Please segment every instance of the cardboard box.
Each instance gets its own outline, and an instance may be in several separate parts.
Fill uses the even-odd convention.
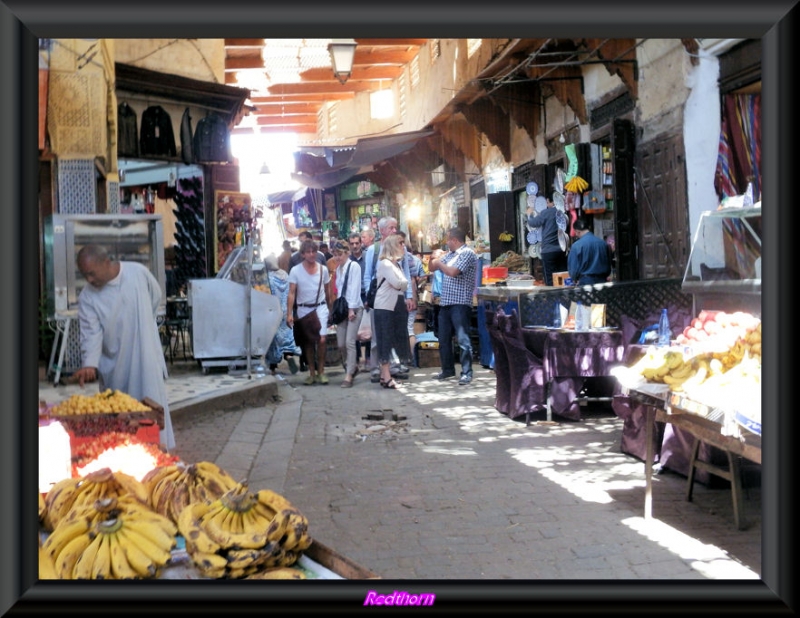
[[[488,280],[503,280],[507,278],[508,274],[508,267],[498,267],[484,266],[482,273],[482,278],[485,283]]]
[[[438,341],[433,341],[431,342],[419,342],[415,345],[414,354],[417,367],[422,368],[440,367],[441,363],[439,353],[439,345]]]
[[[560,272],[556,272],[552,274],[553,282],[553,286],[563,287],[567,284],[565,282],[569,275],[568,271],[564,271]]]

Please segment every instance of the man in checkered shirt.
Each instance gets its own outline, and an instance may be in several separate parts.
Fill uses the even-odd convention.
[[[461,374],[458,385],[468,385],[472,380],[472,348],[469,334],[474,295],[476,283],[477,255],[465,244],[466,236],[460,228],[452,228],[446,234],[446,244],[449,250],[443,257],[429,261],[429,268],[432,272],[438,270],[443,273],[441,296],[439,302],[438,332],[440,360],[442,371],[434,377],[438,380],[444,380],[455,376],[455,361],[452,340],[454,336],[460,349]]]

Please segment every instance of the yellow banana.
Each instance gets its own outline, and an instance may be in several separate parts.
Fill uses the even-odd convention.
[[[202,461],[193,464],[194,470],[191,465],[189,475],[194,475],[196,479],[196,485],[202,486],[214,499],[218,498],[235,487],[238,483],[227,472],[212,462],[206,461]]]
[[[108,539],[109,553],[111,564],[111,579],[123,580],[130,579],[139,579],[140,576],[130,563],[125,553],[123,542],[119,536],[117,531],[107,533]]]
[[[66,544],[54,559],[56,571],[61,579],[72,579],[73,570],[76,562],[92,541],[93,539],[87,534],[81,534],[74,537],[69,541]]]
[[[154,542],[147,537],[141,534],[135,529],[127,525],[123,524],[122,529],[122,536],[129,543],[135,544],[140,551],[145,554],[153,564],[157,570],[167,564],[171,558],[171,546],[163,546]]]
[[[129,532],[124,526],[116,533],[125,558],[136,574],[136,578],[151,578],[156,576],[158,569],[155,563],[141,548],[137,543],[138,539],[131,538]]]
[[[299,553],[293,550],[285,550],[284,555],[282,559],[279,563],[279,566],[291,566],[296,562],[299,557]]]
[[[309,534],[305,532],[300,536],[299,540],[294,548],[295,551],[301,552],[307,550],[311,545],[313,541]]]
[[[111,483],[117,486],[117,491],[120,495],[126,493],[130,494],[141,502],[147,504],[149,494],[146,486],[134,477],[122,472],[115,472]]]
[[[80,555],[75,563],[72,573],[72,579],[92,579],[92,568],[103,538],[103,534],[95,534],[93,539]]]
[[[260,566],[270,556],[270,552],[262,548],[252,548],[248,549],[229,549],[226,554],[227,565],[229,569],[235,569],[244,568],[250,566]]]
[[[286,532],[290,520],[290,516],[295,509],[283,509],[275,515],[266,531],[267,539],[275,541],[280,541]]]
[[[66,544],[75,538],[83,535],[87,535],[91,527],[89,521],[85,518],[80,518],[70,521],[65,521],[58,525],[48,537],[43,544],[43,548],[51,559],[55,562],[57,556],[64,548]]]
[[[301,570],[290,567],[275,567],[259,571],[254,574],[249,576],[248,579],[258,579],[262,580],[267,579],[306,579],[306,575]]]
[[[670,371],[670,375],[674,378],[685,378],[689,376],[695,370],[694,364],[690,361],[685,362],[677,368]]]
[[[43,495],[40,493],[38,493],[38,519],[40,524],[43,523],[45,517],[46,511],[46,506]]]
[[[242,513],[242,521],[245,533],[254,534],[264,534],[266,537],[266,532],[271,522],[258,511],[255,505]]]
[[[263,489],[256,492],[256,497],[260,503],[267,505],[271,509],[276,512],[280,511],[287,508],[294,508],[290,501],[282,495],[270,489]]]
[[[133,533],[144,538],[151,543],[169,552],[176,544],[175,536],[177,533],[177,528],[168,521],[166,523],[153,519],[148,520],[135,516],[125,518],[123,525]]]
[[[55,483],[45,497],[46,511],[44,526],[46,530],[53,531],[59,522],[67,513],[71,507],[76,495],[77,489],[80,479],[72,478],[68,478]]]
[[[92,567],[91,578],[97,580],[104,580],[112,578],[111,558],[110,549],[111,536],[107,534],[100,534],[101,542],[96,554]]]
[[[38,549],[38,573],[39,579],[45,580],[56,579],[60,579],[56,571],[53,561],[46,551],[40,546]]]
[[[179,532],[185,538],[187,549],[190,554],[195,552],[213,554],[222,547],[212,539],[200,525],[199,520],[194,514],[195,510],[203,505],[192,504],[185,508],[179,516],[178,527]]]
[[[226,572],[227,562],[226,558],[220,555],[212,553],[195,552],[191,557],[195,565],[202,575],[213,578],[219,578],[224,576]]]

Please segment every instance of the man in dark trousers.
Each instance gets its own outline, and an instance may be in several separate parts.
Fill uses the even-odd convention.
[[[446,244],[449,251],[440,258],[432,259],[429,264],[429,270],[442,272],[442,288],[439,303],[438,328],[439,351],[442,371],[434,377],[438,380],[444,380],[455,376],[455,365],[453,341],[454,335],[460,350],[461,375],[458,384],[463,386],[471,383],[473,375],[472,368],[472,347],[469,333],[475,288],[478,259],[476,254],[465,244],[466,236],[462,229],[452,228],[447,232]]]

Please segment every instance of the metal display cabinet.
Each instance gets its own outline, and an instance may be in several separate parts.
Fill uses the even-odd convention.
[[[48,369],[48,376],[53,374],[55,384],[59,382],[62,370],[74,371],[80,367],[80,338],[77,318],[79,294],[87,283],[77,267],[77,255],[81,248],[88,245],[101,245],[107,249],[112,259],[140,263],[147,267],[159,283],[161,290],[161,300],[156,313],[160,321],[166,313],[166,281],[162,224],[161,215],[133,214],[56,214],[46,217],[44,224],[44,249],[48,320],[55,333]]]
[[[690,257],[682,284],[682,290],[693,295],[695,304],[695,316],[702,309],[733,311],[741,310],[761,315],[761,242],[762,230],[761,207],[753,208],[727,208],[702,213],[692,246]]]
[[[48,293],[48,315],[56,318],[77,317],[78,297],[86,283],[77,266],[77,254],[84,245],[103,245],[113,259],[141,263],[149,269],[159,283],[162,293],[157,315],[166,314],[166,284],[162,221],[160,215],[120,215],[71,215],[53,214],[46,219],[44,232],[46,277]]]
[[[279,298],[253,288],[264,263],[254,265],[252,259],[252,246],[238,248],[229,256],[216,278],[189,280],[188,297],[192,320],[192,340],[194,356],[201,364],[205,374],[211,366],[228,366],[229,372],[246,363],[248,369],[264,370],[262,359],[274,339],[283,316]]]

